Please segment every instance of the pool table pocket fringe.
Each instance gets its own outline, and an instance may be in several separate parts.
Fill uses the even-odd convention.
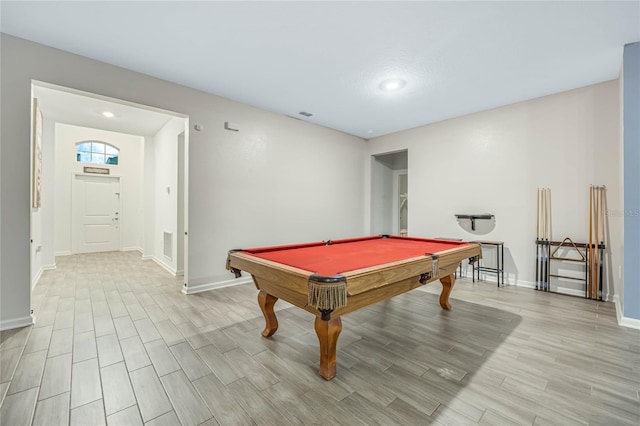
[[[324,283],[309,281],[308,304],[315,307],[320,310],[333,310],[347,306],[347,290],[346,282]]]

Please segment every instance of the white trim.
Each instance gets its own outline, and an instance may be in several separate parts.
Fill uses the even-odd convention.
[[[534,282],[522,280],[518,280],[515,284],[512,284],[507,281],[504,283],[507,285],[513,285],[517,287],[521,287],[526,288],[535,289],[536,287]],[[497,280],[492,280],[492,282],[496,282],[497,284]]]
[[[622,307],[620,303],[619,297],[616,293],[613,298],[613,301],[615,305],[616,314],[617,320],[617,322],[620,326],[623,313]]]
[[[400,204],[399,199],[401,194],[399,194],[399,177],[402,175],[408,175],[408,169],[403,169],[401,170],[393,170],[392,177],[393,182],[392,195],[392,221],[393,225],[392,229],[392,233],[396,235],[400,235]],[[408,194],[408,187],[407,192]],[[407,226],[408,229],[408,223]]]
[[[619,325],[621,326],[640,330],[640,319],[626,318],[628,317],[622,317],[620,321],[619,320]]]
[[[143,253],[143,249],[139,247],[124,247],[120,250],[124,252],[129,251],[137,251],[141,253],[141,254]]]
[[[233,286],[247,284],[253,282],[251,276],[247,276],[245,277],[235,278],[227,280],[211,283],[202,284],[193,286],[183,286],[182,291],[185,294],[193,294],[211,290],[216,289]]]
[[[32,281],[31,290],[33,290],[36,286],[40,279],[42,274],[45,270],[53,270],[57,268],[57,267],[55,263],[50,265],[42,265],[40,269],[36,274],[33,280]]]
[[[151,260],[153,261],[167,271],[174,276],[177,276],[177,271],[169,265],[165,263],[161,260],[154,256],[143,256],[141,257],[145,260]]]
[[[558,285],[555,292],[562,294],[574,296],[583,297],[585,296],[585,291],[583,290],[574,289],[563,287],[559,287]]]
[[[29,326],[35,324],[34,320],[33,315],[30,315],[25,317],[8,320],[2,321],[0,323],[0,331],[2,331]]]
[[[614,300],[618,325],[634,329],[640,329],[640,319],[629,318],[623,316],[623,310],[618,295],[614,295]]]
[[[31,286],[31,290],[33,290],[36,286],[45,268],[41,267],[40,268],[33,278],[32,281]]]
[[[57,252],[53,255],[56,256],[67,256],[72,255],[72,252],[70,251],[60,251],[62,252]]]

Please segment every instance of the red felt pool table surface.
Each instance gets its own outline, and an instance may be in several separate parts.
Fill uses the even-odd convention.
[[[280,263],[324,276],[332,276],[347,272],[371,267],[440,252],[471,244],[463,242],[409,237],[387,236],[376,236],[332,241],[329,245],[325,242],[283,246],[266,247],[242,251],[259,258]]]

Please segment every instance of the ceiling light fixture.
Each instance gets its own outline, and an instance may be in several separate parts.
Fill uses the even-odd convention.
[[[115,117],[115,114],[109,111],[103,111],[102,114],[104,117],[111,118]]]
[[[379,84],[379,88],[384,91],[390,92],[394,91],[398,91],[406,85],[406,81],[402,79],[388,79]]]
[[[304,116],[306,117],[310,117],[314,114],[305,111],[301,111],[300,113],[299,111],[299,114]]]

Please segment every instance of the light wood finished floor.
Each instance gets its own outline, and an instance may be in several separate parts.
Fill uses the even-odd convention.
[[[616,326],[614,305],[513,287],[498,288],[493,284],[458,280],[452,294],[453,311],[443,311],[438,304],[439,282],[343,317],[343,331],[338,342],[338,376],[328,383],[317,375],[319,353],[311,315],[281,301],[276,304],[280,327],[271,340],[260,337],[264,322],[256,301],[257,291],[249,284],[188,296],[180,293],[181,283],[150,261],[142,261],[136,252],[59,257],[57,270],[45,272],[34,292],[33,303],[38,318],[35,326],[0,333],[0,425],[173,425],[258,424],[263,425],[316,424],[369,425],[417,424],[636,425],[640,423],[640,332]]]

